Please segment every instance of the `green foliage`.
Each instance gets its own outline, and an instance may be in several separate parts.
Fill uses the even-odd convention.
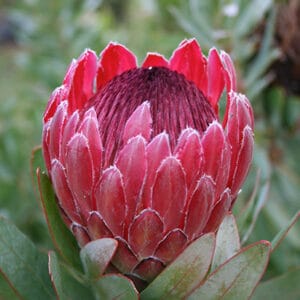
[[[229,259],[239,251],[241,247],[239,234],[236,222],[234,216],[230,214],[225,217],[222,223],[219,228],[216,238],[216,247],[211,269],[213,271],[222,264]]]
[[[109,275],[106,275],[98,279],[94,284],[95,295],[97,300],[105,299],[109,299],[132,300],[138,300],[138,294],[132,282],[127,278],[121,275],[113,274]]]
[[[38,170],[38,178],[42,204],[45,212],[45,216],[47,221],[49,230],[54,244],[56,248],[60,254],[64,259],[67,262],[80,271],[82,269],[80,260],[79,259],[79,248],[76,241],[74,237],[71,233],[67,228],[65,224],[61,218],[52,187],[49,179],[46,174]]]
[[[164,299],[180,299],[184,297],[186,293],[191,291],[202,281],[209,269],[213,256],[215,245],[215,236],[212,234],[206,234],[195,241],[180,254],[171,265],[170,265],[141,293],[141,299],[147,300]]]
[[[111,238],[104,238],[97,240],[90,242],[81,249],[80,254],[81,260],[83,264],[85,272],[90,279],[97,279],[103,274],[111,260],[116,250],[118,245],[117,241]]]
[[[300,291],[299,287],[300,277],[300,268],[292,270],[283,275],[270,280],[263,283],[257,288],[252,298],[254,300],[267,299],[278,300],[283,299],[296,300],[300,298]]]
[[[0,219],[0,269],[5,278],[13,288],[13,289],[17,296],[23,299],[53,299],[54,294],[48,273],[47,262],[47,255],[38,251],[32,242],[17,229],[14,225],[10,223],[2,217]]]
[[[283,227],[274,238],[272,241],[272,251],[273,251],[277,248],[288,233],[288,232],[296,223],[299,220],[300,216],[300,211],[298,211],[295,215],[290,221],[287,225],[288,226]]]
[[[194,291],[188,299],[190,300],[203,299],[203,300],[207,299],[248,299],[252,293],[256,285],[260,279],[268,262],[270,251],[270,244],[262,242],[259,242],[244,249],[235,256],[231,258],[228,262],[221,266],[207,278],[207,279],[199,288]]]
[[[53,250],[48,253],[48,259],[49,273],[57,298],[61,300],[65,300],[70,299],[74,300],[87,299],[94,299],[91,291],[85,283],[86,282],[82,282],[77,278],[75,279],[68,268],[60,262],[57,256]]]

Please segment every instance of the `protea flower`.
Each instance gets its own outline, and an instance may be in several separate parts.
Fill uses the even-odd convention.
[[[236,93],[236,77],[234,67],[228,54],[211,49],[207,59],[202,53],[197,40],[184,40],[168,60],[158,53],[149,53],[141,66],[137,68],[136,57],[121,44],[110,43],[98,58],[93,51],[87,50],[76,60],[72,62],[66,74],[62,85],[52,93],[44,115],[43,140],[43,154],[63,218],[77,239],[80,246],[84,246],[89,241],[105,237],[114,237],[118,242],[118,248],[110,266],[122,273],[149,282],[185,248],[194,240],[205,233],[216,231],[223,218],[233,205],[251,163],[253,147],[253,111],[245,95]],[[219,113],[219,101],[223,93],[227,97],[226,108],[222,119]]]

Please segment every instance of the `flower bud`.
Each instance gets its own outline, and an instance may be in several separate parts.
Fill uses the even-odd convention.
[[[44,116],[43,139],[43,153],[47,168],[65,221],[81,246],[92,240],[113,236],[119,243],[111,264],[122,273],[149,282],[195,239],[207,232],[215,232],[226,214],[230,210],[249,169],[253,150],[253,114],[251,106],[246,97],[236,92],[236,77],[234,67],[228,54],[211,49],[207,59],[195,39],[182,42],[168,61],[158,53],[149,53],[141,66],[137,66],[135,56],[122,45],[110,43],[98,58],[93,51],[87,50],[76,60],[72,62],[61,85],[51,95]],[[226,96],[226,108],[222,121],[219,114],[219,100],[224,92]]]

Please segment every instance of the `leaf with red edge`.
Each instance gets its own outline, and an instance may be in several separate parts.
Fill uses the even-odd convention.
[[[80,256],[85,272],[90,279],[96,279],[100,277],[105,271],[113,256],[114,255],[118,245],[118,243],[115,239],[109,238],[104,238],[96,240],[90,242],[83,247],[80,252]]]
[[[156,277],[152,283],[141,293],[141,299],[145,300],[168,299],[172,300],[181,299],[194,289],[203,279],[208,271],[213,255],[215,244],[215,237],[213,233],[204,235],[190,244],[160,275]]]
[[[243,234],[242,241],[241,241],[243,245],[248,239],[253,231],[259,216],[260,216],[260,213],[266,204],[270,197],[270,182],[268,179],[261,187],[259,192],[255,198],[257,198],[257,200],[253,203],[253,207],[251,207],[251,211],[249,210],[248,218],[249,218],[250,223],[247,223],[248,226],[245,227],[245,231]]]
[[[77,269],[82,270],[81,263],[79,257],[79,249],[76,241],[74,237],[68,229],[61,218],[58,207],[56,202],[55,195],[52,189],[51,183],[47,175],[43,173],[38,169],[37,173],[41,199],[49,230],[52,239],[55,247],[64,260]]]
[[[18,230],[16,226],[0,216],[0,272],[5,280],[7,281],[19,299],[29,300],[34,299],[42,299],[49,300],[53,299],[54,294],[49,275],[47,271],[47,258],[45,254],[39,251],[35,246],[23,233]]]
[[[69,270],[61,263],[60,263],[56,254],[54,251],[48,251],[48,265],[49,273],[52,283],[54,289],[58,300],[71,300],[94,299],[90,289],[86,285],[82,280],[80,282],[78,279],[78,275],[75,280],[75,275]]]
[[[300,278],[300,268],[299,266],[295,269],[289,270],[282,275],[263,282],[259,284],[255,290],[253,296],[250,298],[253,300],[260,300],[264,299],[281,300],[285,299],[292,300],[300,300],[300,290],[299,286]]]
[[[39,193],[38,182],[36,174],[36,170],[40,167],[40,168],[45,169],[45,163],[43,157],[42,150],[42,146],[40,145],[33,148],[31,153],[30,168],[31,177],[34,189],[34,194],[35,192],[36,199],[39,199]]]
[[[272,241],[272,251],[273,251],[278,247],[289,232],[290,230],[296,223],[300,218],[300,210],[299,210],[288,223],[274,238]]]
[[[164,67],[168,68],[169,62],[165,59],[163,55],[156,53],[148,53],[143,63],[142,62],[142,66],[143,68],[158,67]]]
[[[7,281],[2,273],[0,271],[0,299],[6,300],[4,299],[14,300],[18,300],[20,299],[13,290],[12,288]]]
[[[137,300],[139,299],[137,290],[136,290],[134,285],[132,281],[126,277],[118,274],[111,274],[100,277],[97,281],[93,283],[93,289],[97,299],[106,299],[131,300]]]
[[[152,202],[152,206],[161,216],[163,220],[164,224],[164,230],[167,231],[170,229],[176,228],[179,224],[182,218],[183,213],[183,209],[185,206],[187,191],[185,176],[184,171],[179,160],[174,157],[170,156],[163,161],[160,166],[157,172],[154,183],[153,190]]]
[[[271,247],[270,243],[266,241],[260,241],[249,246],[243,249],[237,254],[222,265],[217,269],[196,289],[195,289],[187,299],[190,300],[195,300],[202,299],[200,300],[223,299],[248,299],[251,295],[265,271],[269,258]]]
[[[216,247],[211,269],[213,270],[215,269],[229,259],[234,255],[240,250],[240,240],[237,225],[234,216],[230,213],[228,213],[223,220],[218,230],[216,237]]]

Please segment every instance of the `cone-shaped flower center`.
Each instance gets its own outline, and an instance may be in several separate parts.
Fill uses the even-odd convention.
[[[182,130],[188,127],[194,128],[200,132],[204,132],[208,125],[217,118],[210,104],[203,94],[193,82],[187,80],[184,75],[163,67],[152,67],[150,68],[138,68],[127,71],[115,77],[111,80],[101,89],[96,94],[87,104],[86,109],[94,105],[100,125],[100,130],[104,149],[112,149],[110,153],[105,152],[106,162],[112,163],[115,155],[122,145],[122,139],[125,123],[137,107],[145,101],[149,101],[153,123],[153,127],[152,137],[164,131],[169,134],[171,147],[173,148]]]

